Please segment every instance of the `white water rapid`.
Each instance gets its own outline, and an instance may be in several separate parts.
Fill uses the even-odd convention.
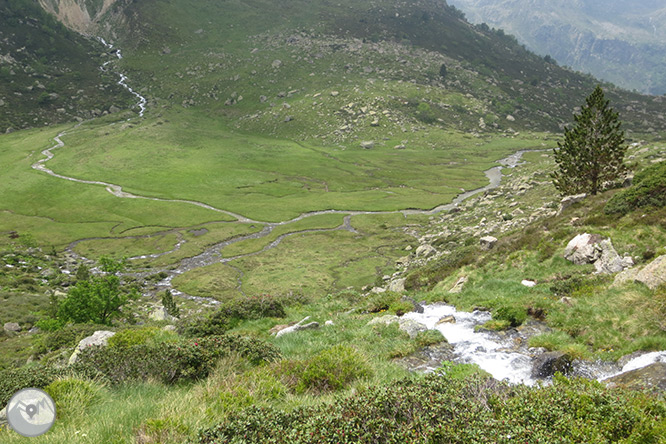
[[[540,381],[548,384],[548,380],[533,378],[531,374],[534,358],[543,351],[527,347],[528,338],[517,335],[504,335],[487,331],[475,331],[475,327],[483,324],[491,319],[491,314],[485,311],[459,312],[452,306],[444,304],[425,305],[423,313],[410,312],[404,315],[405,318],[411,319],[425,325],[429,329],[438,329],[454,348],[455,362],[476,364],[482,369],[491,374],[495,379],[507,381],[514,384],[533,385]],[[666,362],[666,351],[661,351],[643,354],[630,360],[622,367],[610,362],[574,361],[573,375],[587,377],[591,379],[603,380],[629,371],[644,367],[656,362]],[[453,316],[455,322],[438,322],[448,316]]]

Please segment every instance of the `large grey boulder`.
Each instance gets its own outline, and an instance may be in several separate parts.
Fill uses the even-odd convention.
[[[109,331],[95,331],[92,335],[85,338],[81,340],[70,357],[68,361],[70,365],[76,362],[81,351],[88,347],[95,346],[107,346],[109,338],[115,335],[115,332]]]
[[[404,278],[399,278],[401,279],[396,279],[390,282],[387,290],[392,292],[401,293],[405,291],[405,285],[406,279]]]
[[[418,247],[415,252],[417,257],[428,257],[436,254],[437,250],[432,246],[428,244],[423,244]]]
[[[666,254],[658,257],[646,266],[636,275],[635,280],[643,283],[649,288],[653,290],[657,288],[659,285],[666,284]]]
[[[480,247],[484,250],[491,250],[496,244],[498,240],[498,239],[492,236],[485,236],[480,238],[479,243],[480,241]]]
[[[594,262],[597,272],[607,274],[620,272],[624,270],[624,261],[615,250],[609,238],[599,242],[599,248],[601,249],[601,253],[597,261]]]
[[[576,236],[568,243],[565,249],[564,256],[566,259],[577,265],[591,264],[598,260],[601,256],[601,249],[598,244],[604,239],[600,235],[585,233]]]
[[[533,363],[532,371],[531,373],[533,378],[545,378],[553,376],[557,372],[564,374],[566,374],[570,372],[572,368],[572,361],[571,357],[564,353],[555,351],[556,352],[550,352],[544,353],[536,357]]]

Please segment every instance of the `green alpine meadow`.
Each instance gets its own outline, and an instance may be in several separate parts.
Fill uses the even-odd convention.
[[[666,97],[627,90],[529,51],[509,31],[468,22],[464,13],[444,0],[278,0],[0,0],[0,410],[0,443],[210,444],[215,443],[666,443]],[[48,432],[28,439],[12,418],[12,396],[24,387],[44,390],[56,404],[56,420]],[[24,423],[34,422],[34,410],[23,410]],[[536,5],[526,4],[523,14],[538,14]]]

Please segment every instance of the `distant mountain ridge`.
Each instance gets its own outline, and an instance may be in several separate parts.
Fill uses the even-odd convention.
[[[658,95],[666,93],[666,4],[660,0],[571,0],[451,0],[450,2],[464,11],[467,17],[474,23],[484,22],[493,27],[498,27],[515,36],[530,49],[542,55],[551,55],[560,63],[594,75],[628,89],[634,89],[646,93]]]

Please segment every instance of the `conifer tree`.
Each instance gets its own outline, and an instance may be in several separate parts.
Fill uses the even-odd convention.
[[[586,98],[586,103],[583,107],[580,114],[574,115],[575,125],[572,129],[565,127],[564,140],[558,143],[558,148],[554,150],[554,157],[558,168],[552,175],[554,186],[564,195],[584,193],[596,194],[609,184],[619,179],[628,170],[623,162],[627,148],[624,137],[624,131],[620,129],[619,114],[609,107],[609,101],[605,99],[604,93],[601,87],[597,86],[591,95]]]

